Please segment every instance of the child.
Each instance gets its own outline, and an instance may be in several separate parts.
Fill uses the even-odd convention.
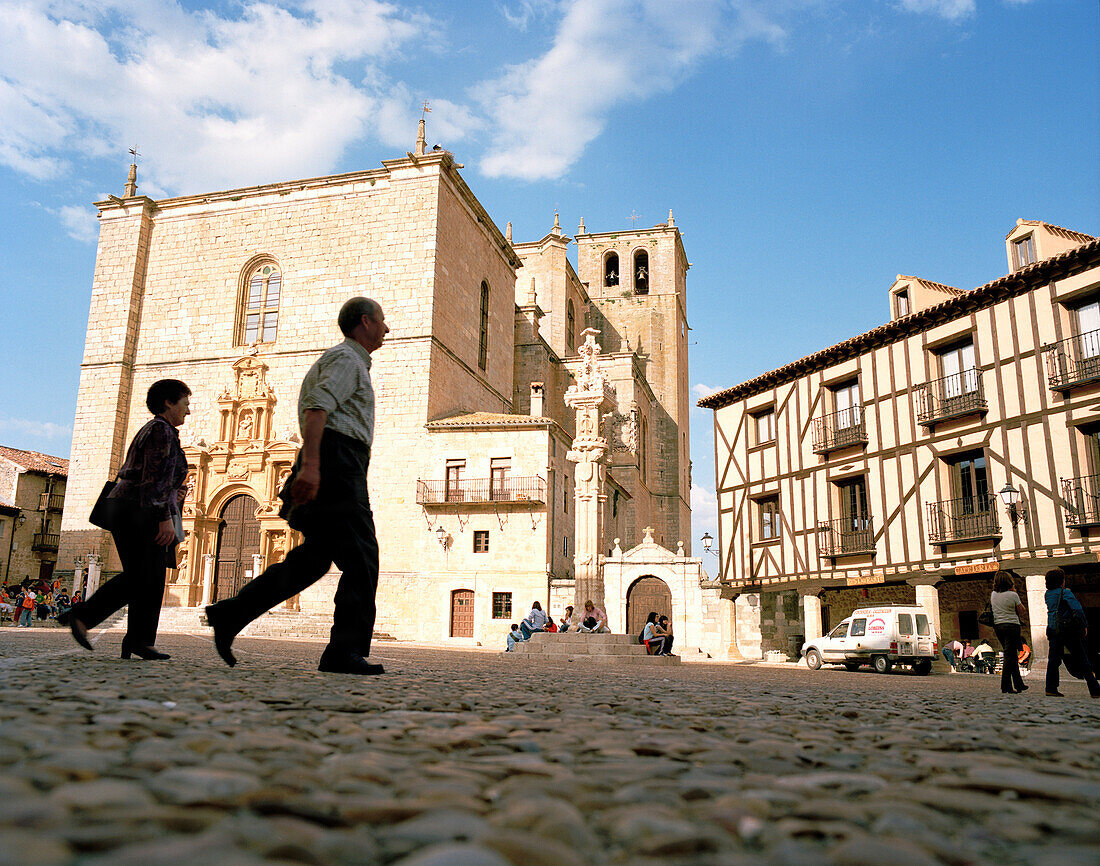
[[[511,630],[507,636],[507,645],[506,652],[510,652],[514,650],[515,644],[524,640],[526,640],[517,623],[511,623]]]

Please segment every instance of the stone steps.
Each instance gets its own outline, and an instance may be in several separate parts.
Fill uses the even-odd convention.
[[[313,614],[276,609],[263,615],[246,627],[240,634],[244,637],[283,638],[322,640],[328,641],[332,624],[332,614]],[[162,609],[158,631],[166,633],[211,634],[203,607],[174,607]],[[375,632],[373,640],[394,640],[389,634]]]
[[[504,653],[504,657],[519,663],[564,661],[569,662],[575,661],[598,665],[624,665],[673,666],[682,663],[678,655],[664,656],[649,655],[634,635],[600,634],[577,634],[535,633],[529,640],[516,644],[512,652]]]

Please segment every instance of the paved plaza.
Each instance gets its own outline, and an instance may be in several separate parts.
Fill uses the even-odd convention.
[[[1100,863],[1100,705],[1077,680],[1064,682],[1065,699],[1045,698],[1038,675],[1020,697],[1001,696],[995,676],[917,676],[743,665],[698,664],[656,669],[512,664],[497,654],[421,649],[383,642],[373,657],[388,666],[385,677],[366,679],[315,672],[319,643],[240,639],[237,669],[223,667],[205,635],[163,635],[158,646],[174,655],[169,663],[119,660],[120,630],[103,632],[92,654],[77,649],[61,629],[0,629],[0,864],[150,864],[367,863],[468,866],[679,863],[1090,864]]]

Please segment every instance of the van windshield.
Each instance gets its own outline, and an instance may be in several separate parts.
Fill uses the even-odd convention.
[[[921,636],[927,636],[930,634],[928,617],[923,614],[917,614],[916,617],[917,634]]]
[[[900,635],[907,636],[911,636],[913,632],[912,616],[906,613],[898,614],[898,631]]]
[[[859,619],[852,619],[851,626],[850,636],[864,636],[866,633],[866,619],[861,618]]]

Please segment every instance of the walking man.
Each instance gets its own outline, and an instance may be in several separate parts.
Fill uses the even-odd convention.
[[[379,348],[389,330],[378,302],[357,296],[344,303],[337,320],[346,340],[323,353],[306,374],[299,394],[298,413],[303,445],[282,494],[284,505],[279,514],[304,535],[304,542],[241,589],[238,595],[205,608],[219,655],[231,667],[237,662],[231,650],[234,637],[252,620],[318,581],[334,562],[342,571],[334,601],[334,615],[329,644],[320,658],[319,671],[366,675],[383,674],[383,666],[368,662],[376,612],[375,601],[379,568],[379,552],[366,483],[374,427],[375,401],[370,375],[371,353]]]

